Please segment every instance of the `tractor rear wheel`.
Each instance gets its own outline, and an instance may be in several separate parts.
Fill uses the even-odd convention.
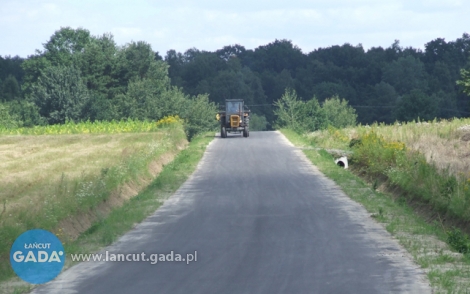
[[[220,131],[221,135],[221,138],[226,138],[227,136],[226,128],[225,127],[221,127],[221,133]]]

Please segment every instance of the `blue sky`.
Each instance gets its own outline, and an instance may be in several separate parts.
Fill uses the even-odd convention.
[[[461,37],[464,32],[470,32],[470,5],[458,0],[390,0],[386,1],[356,0],[351,1],[341,0],[320,1],[314,0],[265,0],[211,1],[207,0],[189,1],[168,0],[154,1],[137,0],[131,1],[107,0],[0,0],[0,55],[17,55],[24,57],[32,54],[44,44],[57,29],[68,26],[75,28],[82,27],[89,30],[94,35],[112,33],[117,44],[124,45],[131,41],[146,41],[163,56],[171,49],[181,52],[194,47],[201,50],[213,51],[226,45],[239,44],[251,49],[267,44],[277,39],[289,39],[306,53],[318,48],[349,43],[353,45],[362,44],[365,49],[378,46],[389,47],[395,39],[400,40],[400,45],[424,49],[425,43],[437,38],[444,38],[448,41]]]

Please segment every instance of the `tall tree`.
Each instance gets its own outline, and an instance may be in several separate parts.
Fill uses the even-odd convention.
[[[20,94],[21,96],[19,85],[15,77],[11,75],[9,75],[2,84],[1,90],[2,92],[0,93],[3,97],[4,102],[5,101],[11,101],[20,99]]]
[[[117,57],[118,49],[112,35],[108,34],[97,37],[92,37],[80,52],[76,54],[74,65],[80,70],[82,79],[84,80],[88,90],[96,95],[102,95],[109,99],[115,94],[123,91],[124,89],[119,87],[117,72],[118,59]]]
[[[287,88],[281,98],[274,103],[275,108],[274,112],[276,116],[276,127],[285,127],[297,130],[301,129],[300,121],[300,117],[303,105],[303,101],[299,99],[295,90]]]
[[[357,117],[356,111],[353,107],[349,106],[347,100],[341,99],[337,96],[334,96],[328,99],[327,99],[322,103],[322,107],[326,117],[327,124],[337,128],[342,128],[356,125]]]
[[[413,89],[410,93],[403,96],[397,103],[395,111],[395,116],[396,120],[401,121],[408,121],[420,119],[423,120],[430,120],[434,119],[437,115],[438,108],[438,101],[436,101],[434,97],[426,95],[425,93],[418,89]]]
[[[468,70],[462,69],[461,72],[461,79],[458,81],[457,82],[458,85],[463,87],[463,90],[466,94],[470,96],[470,71]]]
[[[73,58],[76,53],[80,53],[91,41],[91,35],[89,31],[85,29],[81,28],[75,29],[68,27],[63,27],[52,35],[49,41],[44,44],[44,50],[43,55],[49,60],[53,66],[71,66],[73,63]]]
[[[47,68],[33,87],[32,97],[34,101],[39,108],[40,114],[47,119],[50,124],[63,123],[68,120],[73,121],[80,121],[83,117],[83,110],[89,98],[88,92],[81,78],[79,70],[73,67],[59,66]]]
[[[408,93],[414,89],[418,89],[424,92],[428,91],[428,86],[426,72],[423,63],[419,60],[411,56],[407,56],[405,57],[401,57],[397,60],[386,66],[383,73],[383,81],[393,86],[398,93],[402,95]]]

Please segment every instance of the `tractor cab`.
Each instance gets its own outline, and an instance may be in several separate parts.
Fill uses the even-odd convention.
[[[220,111],[217,115],[217,119],[219,120],[221,129],[220,133],[222,138],[226,138],[228,133],[242,133],[244,137],[249,137],[249,118],[250,110],[245,107],[243,99],[231,99],[229,100],[225,100],[225,111]]]

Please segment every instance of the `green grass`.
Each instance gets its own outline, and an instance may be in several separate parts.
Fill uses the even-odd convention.
[[[170,196],[185,182],[195,169],[199,161],[202,157],[206,147],[213,137],[208,134],[194,137],[187,148],[179,153],[172,162],[165,166],[163,170],[153,182],[136,196],[132,198],[122,206],[114,210],[104,219],[96,223],[76,241],[66,245],[65,249],[68,254],[75,253],[91,252],[114,242],[120,236],[132,228],[136,223],[140,223],[141,221],[160,207],[164,200]]]
[[[358,176],[349,170],[341,168],[335,164],[332,156],[324,150],[304,149],[303,151],[310,161],[314,164],[328,177],[334,180],[350,198],[364,206],[375,220],[383,225],[407,250],[413,257],[415,262],[425,270],[434,289],[438,293],[465,293],[470,287],[470,265],[469,258],[455,251],[447,244],[448,234],[439,222],[428,223],[409,206],[406,198],[381,192],[381,187],[384,183],[380,181],[374,184],[373,180],[367,180]],[[293,131],[285,129],[281,131],[294,145],[304,147],[312,146],[312,142],[309,137],[297,134]]]
[[[470,138],[470,119],[455,119],[450,121],[445,121],[425,123],[413,123],[389,125],[358,126],[339,130],[331,128],[327,130],[314,132],[306,136],[309,142],[319,147],[325,148],[333,146],[351,151],[350,161],[357,172],[368,177],[373,183],[374,188],[378,186],[377,179],[387,180],[388,187],[398,188],[403,192],[402,196],[416,204],[427,206],[428,210],[433,212],[435,219],[439,218],[447,227],[457,226],[465,232],[470,234],[470,227],[466,226],[470,221],[470,154],[468,150],[468,142]]]

